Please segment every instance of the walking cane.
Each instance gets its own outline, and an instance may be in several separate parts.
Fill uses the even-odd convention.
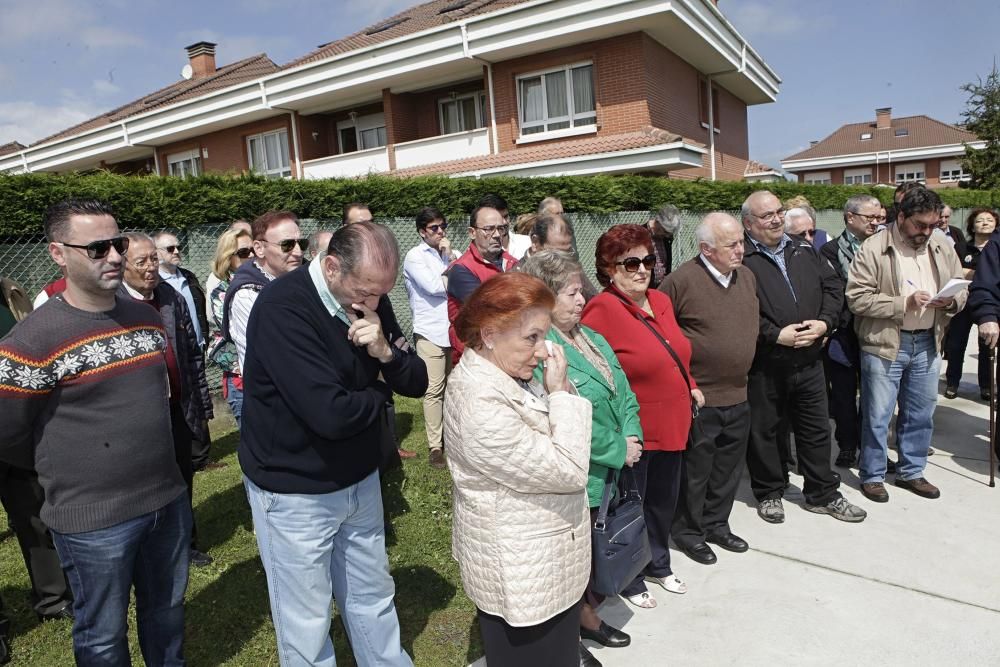
[[[997,382],[996,376],[997,366],[997,353],[995,348],[991,348],[990,353],[990,412],[989,435],[989,466],[990,476],[989,487],[995,487],[996,458],[996,426]]]

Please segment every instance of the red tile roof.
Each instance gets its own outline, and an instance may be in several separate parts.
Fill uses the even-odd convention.
[[[642,131],[622,134],[541,143],[533,146],[523,147],[493,155],[470,158],[414,167],[395,171],[393,175],[405,177],[439,174],[450,174],[468,172],[556,159],[621,151],[682,141],[699,146],[703,144],[685,140],[681,136],[660,129],[647,126]]]
[[[261,77],[279,70],[278,66],[263,53],[218,68],[215,73],[205,78],[188,80],[183,79],[117,108],[33,143],[33,146],[56,139],[78,134],[88,130],[115,123],[144,112],[203,95],[232,85]]]
[[[432,0],[380,21],[352,35],[321,45],[314,51],[283,66],[289,68],[307,63],[321,60],[432,28],[528,2],[530,0]]]
[[[27,147],[17,141],[13,141],[8,143],[0,145],[0,155],[5,155],[11,153],[17,152]]]
[[[821,141],[805,150],[784,158],[784,161],[823,158],[880,151],[898,150],[956,144],[979,140],[975,135],[959,127],[933,119],[925,115],[891,118],[891,129],[876,129],[876,121],[846,124]],[[861,135],[870,133],[872,138],[862,140]],[[907,131],[906,136],[896,136],[898,131]]]
[[[749,160],[744,172],[744,176],[749,176],[774,173],[780,174],[780,171],[763,163],[758,162],[754,160]]]

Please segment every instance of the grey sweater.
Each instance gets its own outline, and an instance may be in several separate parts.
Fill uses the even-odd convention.
[[[52,299],[21,322],[0,343],[0,460],[37,471],[46,497],[40,516],[49,528],[65,534],[102,529],[162,508],[186,491],[174,455],[169,412],[164,330],[158,313],[149,306],[119,298],[113,310],[96,314],[71,307],[61,297]]]

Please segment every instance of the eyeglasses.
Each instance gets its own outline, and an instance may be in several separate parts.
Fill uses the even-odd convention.
[[[875,214],[868,215],[860,213],[854,213],[852,214],[863,219],[866,223],[871,224],[877,222],[883,222],[886,220],[886,216]]]
[[[273,242],[265,240],[266,243],[279,246],[282,252],[286,253],[290,253],[296,245],[304,252],[308,247],[308,239],[301,238],[299,239],[284,239],[278,242]]]
[[[761,214],[751,214],[756,218],[764,222],[771,222],[777,219],[785,217],[786,209],[780,207],[779,209]]]
[[[426,229],[432,233],[436,233],[440,231],[445,231],[449,225],[446,223],[441,223],[439,224],[427,225]]]
[[[129,247],[129,239],[124,237],[114,237],[116,238],[94,241],[85,245],[81,245],[65,243],[60,243],[61,246],[86,250],[87,254],[90,259],[104,259],[109,253],[112,246],[119,255],[124,255]]]
[[[487,236],[492,236],[498,232],[502,235],[506,235],[509,230],[509,225],[495,225],[484,227],[474,227],[478,230],[486,233]]]
[[[157,256],[154,254],[132,260],[131,258],[126,258],[126,261],[139,270],[143,270],[157,266],[159,263]]]
[[[173,254],[174,252],[179,250],[179,245],[168,245],[170,246],[158,247],[159,250],[163,250],[168,254]]]
[[[627,273],[636,273],[639,269],[640,265],[644,267],[647,271],[651,271],[654,267],[656,263],[656,259],[655,255],[651,254],[642,258],[634,257],[629,257],[622,261],[616,262],[615,265],[622,265]]]
[[[249,247],[244,247],[236,250],[231,256],[235,256],[241,259],[245,259],[249,258],[252,253],[252,249]],[[289,246],[289,250],[291,249]]]

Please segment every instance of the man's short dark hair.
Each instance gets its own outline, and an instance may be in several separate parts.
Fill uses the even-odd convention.
[[[355,208],[371,210],[368,204],[362,202],[355,201],[344,204],[342,211],[342,222],[346,224],[347,218],[350,211]]]
[[[438,209],[434,207],[423,207],[417,214],[415,218],[416,229],[419,231],[425,230],[428,224],[436,220],[446,221],[444,217]]]
[[[297,215],[291,211],[283,210],[274,210],[266,212],[255,219],[251,225],[253,240],[265,240],[265,236],[268,229],[284,220],[290,220],[297,223],[298,219]]]
[[[63,242],[70,236],[70,218],[75,215],[93,216],[104,215],[116,217],[111,205],[95,199],[80,199],[70,198],[51,205],[46,211],[43,217],[43,227],[46,238],[51,242]]]
[[[482,205],[476,207],[472,212],[470,216],[470,221],[469,223],[470,227],[477,227],[478,217],[480,215],[481,211],[491,209],[500,211],[492,206],[486,205]]]
[[[940,212],[943,206],[942,202],[938,194],[932,190],[922,187],[912,189],[907,192],[899,203],[898,208],[899,212],[906,217],[921,213],[932,212]]]
[[[492,193],[487,193],[481,197],[477,203],[477,208],[492,208],[501,211],[507,211],[509,214],[509,207],[507,201],[500,196]]]
[[[540,245],[544,245],[548,242],[549,234],[553,229],[557,229],[564,226],[571,237],[573,235],[572,226],[563,216],[550,214],[541,214],[536,219],[531,231],[531,237]]]

